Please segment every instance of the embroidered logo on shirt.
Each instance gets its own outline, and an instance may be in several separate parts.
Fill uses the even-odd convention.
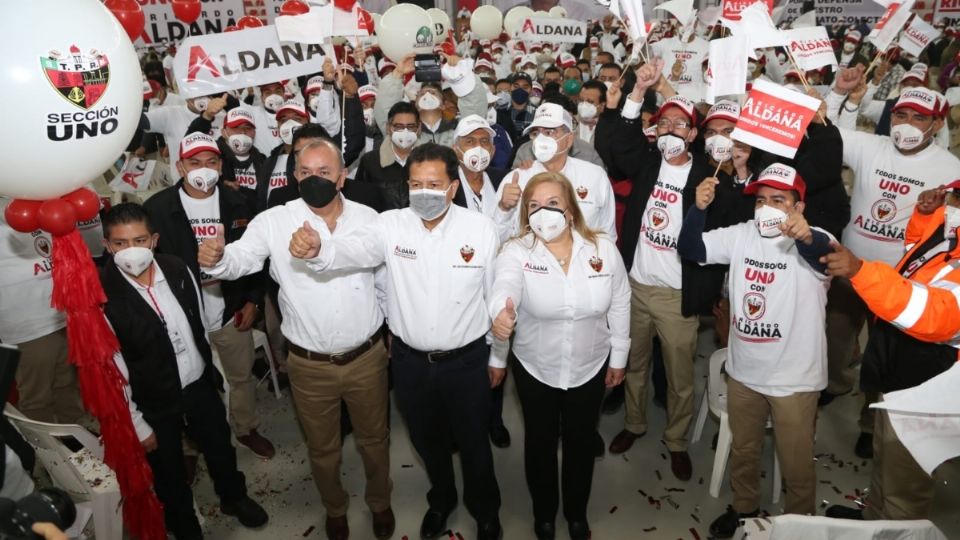
[[[540,264],[535,264],[528,262],[526,262],[523,267],[523,271],[530,272],[540,274],[546,274],[549,272],[547,266]]]
[[[593,256],[589,261],[589,265],[594,271],[598,273],[602,270],[603,266],[603,260],[597,256]]]
[[[34,246],[36,251],[41,257],[48,258],[51,256],[51,247],[50,240],[43,236],[37,236],[34,241]]]
[[[414,260],[417,258],[417,251],[413,248],[406,248],[398,245],[395,246],[394,255],[400,257],[409,259]]]
[[[667,212],[660,208],[655,207],[648,210],[648,216],[650,228],[655,231],[659,231],[665,229],[669,223],[669,216]]]
[[[765,312],[765,299],[762,294],[754,292],[749,292],[744,296],[743,305],[744,314],[749,320],[753,321],[761,318]]]
[[[469,263],[472,259],[474,257],[475,251],[470,245],[465,245],[460,248],[460,254],[465,263]]]
[[[892,202],[886,199],[881,199],[873,204],[871,208],[871,212],[873,215],[874,219],[880,222],[887,222],[895,216],[896,212],[896,208]]]
[[[582,200],[586,199],[586,198],[588,194],[588,190],[586,187],[582,186],[578,186],[576,189],[576,193],[578,197]]]

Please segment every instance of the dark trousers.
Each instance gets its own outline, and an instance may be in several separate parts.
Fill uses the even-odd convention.
[[[431,486],[427,498],[430,508],[441,511],[449,511],[456,505],[458,498],[455,482],[452,453],[454,443],[459,447],[464,483],[464,504],[477,521],[485,522],[497,517],[500,505],[500,497],[488,435],[491,393],[487,366],[490,349],[481,339],[466,351],[431,362],[423,354],[413,350],[394,336],[391,367],[397,404],[407,426],[411,442],[424,464]]]
[[[603,394],[606,369],[601,368],[597,374],[581,386],[564,390],[549,386],[539,381],[526,371],[518,360],[512,358],[513,371],[523,413],[525,429],[524,454],[526,479],[533,502],[535,522],[554,521],[558,509],[561,487],[562,491],[564,515],[568,522],[586,520],[586,509],[591,489],[595,458],[593,444]],[[562,444],[562,469],[558,482],[558,439]]]
[[[238,470],[235,448],[231,445],[231,431],[226,419],[226,410],[214,386],[208,377],[203,377],[182,390],[184,412],[182,416],[176,415],[146,418],[153,429],[157,439],[157,449],[146,455],[154,476],[154,489],[163,506],[167,528],[177,538],[200,538],[202,533],[199,523],[194,512],[192,491],[186,480],[182,436],[184,432],[198,445],[206,463],[216,492],[222,503],[234,502],[246,496],[245,476]]]
[[[502,416],[504,400],[504,389],[506,385],[506,381],[507,375],[498,386],[491,390],[491,411],[489,423],[489,428],[491,429],[504,426],[503,418]]]

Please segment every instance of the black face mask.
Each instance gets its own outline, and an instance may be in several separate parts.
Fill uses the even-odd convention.
[[[338,190],[335,182],[315,175],[312,175],[300,181],[298,186],[301,197],[308,206],[315,208],[322,208],[328,205],[338,194]]]

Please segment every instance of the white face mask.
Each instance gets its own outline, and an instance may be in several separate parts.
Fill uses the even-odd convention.
[[[433,110],[439,109],[442,103],[437,96],[429,92],[422,95],[419,99],[417,103],[419,109],[424,111]]]
[[[686,150],[686,142],[681,138],[672,134],[666,134],[659,137],[657,141],[657,146],[661,153],[664,160],[671,160],[683,154]]]
[[[732,156],[733,140],[721,135],[713,135],[705,140],[705,147],[706,153],[719,163],[729,160]]]
[[[603,82],[607,89],[609,91],[612,87],[614,83],[611,81],[603,81]]]
[[[530,80],[536,80],[537,78],[537,69],[527,69],[523,71],[532,79]]]
[[[558,208],[546,207],[540,207],[528,216],[528,220],[532,231],[545,242],[550,242],[560,236],[567,227],[567,221],[563,210]]]
[[[363,111],[364,121],[367,126],[373,126],[375,122],[374,109],[370,108]]]
[[[583,101],[578,104],[578,114],[581,119],[587,120],[591,120],[595,118],[598,112],[597,108],[593,103]]]
[[[755,210],[754,221],[760,235],[766,238],[775,238],[782,234],[780,227],[787,219],[787,214],[781,210],[764,204]]]
[[[236,134],[229,136],[228,143],[230,147],[236,155],[244,156],[247,155],[251,148],[253,143],[253,139],[245,134]]]
[[[280,137],[284,144],[288,145],[292,144],[292,141],[295,131],[303,125],[295,119],[289,119],[279,127]]]
[[[149,268],[155,258],[153,252],[150,248],[142,247],[128,247],[114,254],[113,257],[115,264],[124,272],[133,277],[138,277]]]
[[[856,44],[847,42],[843,46],[843,52],[847,54],[849,54],[853,53],[856,47]]]
[[[209,98],[201,97],[193,100],[193,105],[196,110],[201,113],[205,111],[209,103]]]
[[[412,147],[418,139],[418,135],[416,132],[405,130],[400,131],[394,131],[391,135],[391,139],[394,145],[402,149],[407,149]]]
[[[447,210],[449,203],[446,196],[449,189],[447,190],[433,190],[427,189],[411,190],[409,194],[409,207],[422,219],[428,221],[434,220],[443,214]]]
[[[915,149],[923,143],[925,133],[918,128],[908,123],[903,123],[891,127],[890,136],[895,146],[900,150],[909,151]]]
[[[263,104],[265,109],[271,112],[275,112],[283,103],[283,96],[276,94],[272,94],[263,99]]]
[[[555,157],[558,151],[558,140],[545,135],[538,135],[532,143],[534,155],[537,161],[545,164]]]
[[[497,112],[495,108],[489,108],[487,112],[486,118],[487,122],[491,124],[491,125],[496,123],[497,121]]]
[[[505,108],[510,104],[511,100],[511,93],[507,91],[502,91],[497,93],[497,101],[496,106],[501,108]]]
[[[318,107],[320,98],[319,94],[314,94],[309,97],[308,106],[310,110],[316,112]]]
[[[957,228],[960,227],[960,209],[952,206],[945,206],[944,223],[944,234],[945,238],[950,239],[957,238]]]
[[[541,96],[530,95],[528,99],[530,104],[535,107],[539,106],[542,100]]]
[[[462,162],[465,168],[473,172],[482,172],[489,166],[491,159],[491,155],[486,149],[480,146],[477,146],[462,152]]]
[[[210,192],[217,184],[219,177],[219,173],[214,169],[203,167],[186,172],[186,181],[194,188],[205,193]]]

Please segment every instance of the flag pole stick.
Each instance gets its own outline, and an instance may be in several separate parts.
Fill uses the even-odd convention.
[[[812,88],[807,79],[804,70],[801,69],[790,50],[789,47],[784,47],[785,50],[789,59],[794,67],[795,67],[800,77],[800,79],[805,89],[808,93]],[[818,116],[823,124],[826,125],[826,120],[822,113],[818,110],[817,112]]]

